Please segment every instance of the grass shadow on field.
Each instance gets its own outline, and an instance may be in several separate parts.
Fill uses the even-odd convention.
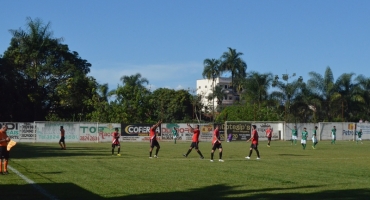
[[[88,199],[92,200],[97,199],[105,199],[100,196],[84,189],[74,184],[68,183],[54,183],[52,184],[40,184],[36,185],[32,184],[22,185],[15,185],[11,184],[5,185],[1,185],[1,193],[0,200],[29,200],[31,199],[44,200],[56,199],[60,200],[69,199],[67,200],[77,199],[81,200]],[[39,191],[41,187],[42,192]],[[0,179],[4,177],[0,177]],[[44,194],[41,193],[44,192]]]
[[[43,184],[35,185],[31,184],[23,185],[17,185],[11,184],[5,185],[1,185],[1,200],[12,200],[35,199],[41,200],[46,199],[51,199],[68,200],[72,199],[85,200],[99,200],[108,199],[117,200],[121,199],[130,200],[144,199],[179,200],[185,200],[210,199],[214,200],[229,199],[263,199],[267,200],[278,199],[297,199],[301,200],[324,199],[337,199],[356,200],[369,199],[370,193],[370,189],[335,190],[331,190],[312,193],[303,193],[293,192],[296,190],[314,189],[322,186],[307,186],[282,188],[284,187],[254,189],[248,190],[241,190],[236,187],[229,186],[221,184],[215,185],[184,191],[180,191],[157,193],[146,193],[142,194],[126,195],[110,198],[99,195],[71,183],[53,183],[51,184]],[[42,194],[38,188],[42,188],[43,191],[48,191]],[[106,194],[110,196],[113,194]]]
[[[299,190],[313,188],[320,186],[293,187],[289,188],[266,188],[254,190],[239,190],[235,187],[232,187],[224,185],[215,185],[188,191],[183,191],[164,193],[151,193],[135,195],[131,195],[112,199],[128,199],[132,200],[141,199],[174,199],[178,200],[193,199],[210,199],[214,200],[223,199],[282,199],[301,199],[299,200],[306,199],[343,199],[350,200],[369,199],[370,193],[370,189],[345,190],[335,191],[337,190],[329,191],[325,191],[313,193],[304,193],[284,192],[284,190]]]
[[[280,156],[300,156],[298,157],[304,156],[308,156],[310,155],[296,154],[277,154]]]
[[[247,190],[238,190],[238,188],[224,185],[215,185],[192,190],[188,191],[183,191],[164,193],[152,193],[133,195],[115,198],[111,199],[127,199],[131,200],[144,199],[164,199],[168,200],[173,199],[179,200],[196,199],[210,199],[214,200],[223,199],[282,199],[300,199],[298,200],[307,199],[343,199],[350,200],[369,199],[370,193],[370,189],[344,190],[336,191],[338,190],[329,191],[325,191],[313,193],[303,193],[287,192],[287,190],[303,190],[307,189],[321,187],[319,186],[307,186],[301,187],[279,188],[267,188]]]
[[[68,143],[66,151],[61,149],[58,143],[54,146],[50,148],[50,145],[45,145],[39,144],[41,145],[33,144],[21,143],[16,145],[16,147],[12,148],[10,152],[10,157],[16,159],[21,159],[25,158],[29,159],[32,158],[36,158],[59,157],[82,156],[104,156],[108,155],[112,148],[107,143],[107,148],[103,152],[101,147],[96,147],[86,146],[88,147],[80,146],[76,146],[76,144],[69,146],[68,147]]]

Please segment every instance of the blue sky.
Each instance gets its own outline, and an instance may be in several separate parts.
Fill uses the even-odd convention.
[[[362,0],[310,0],[304,1],[296,0],[187,0],[49,0],[0,0],[0,55],[9,47],[11,36],[9,29],[25,29],[26,17],[42,19],[45,23],[50,22],[54,37],[63,37],[71,51],[77,51],[81,57],[92,64],[90,75],[96,78],[100,84],[108,83],[111,89],[115,89],[124,75],[128,76],[138,73],[149,80],[151,90],[163,87],[178,89],[196,88],[196,79],[202,79],[203,61],[207,58],[218,58],[230,47],[244,54],[241,58],[247,63],[247,71],[268,72],[279,75],[286,73],[302,76],[306,82],[309,77],[308,72],[315,71],[323,75],[327,66],[331,67],[335,80],[340,74],[353,72],[357,75],[362,74],[369,78],[370,60],[370,1]]]

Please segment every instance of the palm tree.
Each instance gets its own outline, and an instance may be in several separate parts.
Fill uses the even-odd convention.
[[[205,59],[204,62],[204,69],[202,74],[204,78],[211,79],[212,79],[212,93],[215,93],[215,79],[221,75],[220,64],[220,60],[214,59]],[[213,110],[212,118],[214,122],[214,98],[212,98],[213,104],[212,110]]]
[[[320,98],[321,104],[321,110],[319,110],[319,115],[323,115],[321,120],[331,121],[332,119],[331,106],[332,97],[335,91],[335,86],[334,79],[332,71],[329,66],[328,66],[325,71],[325,72],[324,76],[316,72],[310,72],[309,75],[311,78],[308,80],[307,85],[308,89],[314,94],[318,97]]]
[[[142,78],[140,73],[137,73],[137,74],[129,76],[123,76],[119,79],[123,82],[124,85],[133,86],[133,87],[137,86],[141,88],[141,86],[142,88],[144,83],[149,84],[149,83],[148,79],[144,78]]]
[[[239,57],[244,54],[240,52],[236,52],[236,49],[231,49],[233,48],[228,47],[229,51],[223,53],[221,57],[221,63],[220,67],[221,71],[227,71],[231,72],[232,83],[233,88],[238,85],[238,82],[241,82],[246,76],[246,74],[247,64]]]
[[[270,73],[261,74],[257,72],[253,71],[248,74],[246,81],[244,85],[244,88],[247,92],[248,99],[257,100],[258,104],[258,107],[260,107],[261,103],[266,100],[268,99],[269,95],[268,90],[270,87],[272,83],[273,79],[273,75]]]
[[[216,86],[214,89],[213,93],[209,94],[208,96],[208,100],[212,100],[216,99],[217,101],[217,110],[219,113],[222,109],[222,101],[225,95],[225,93],[223,92],[225,92],[224,88],[220,86]]]
[[[318,121],[317,116],[317,109],[320,108],[321,104],[320,97],[315,94],[314,94],[308,89],[306,84],[302,82],[301,92],[297,95],[295,99],[295,103],[291,107],[295,114],[294,117],[297,121],[302,122],[312,122],[316,123]]]
[[[294,81],[290,83],[288,82],[285,83],[281,81],[278,81],[275,76],[275,80],[273,82],[273,87],[277,87],[280,91],[275,91],[271,93],[271,98],[281,102],[279,103],[284,103],[285,115],[285,120],[288,121],[292,121],[287,118],[290,114],[290,109],[292,105],[293,107],[296,102],[297,104],[297,98],[300,94],[303,86],[302,80],[303,81],[302,77],[299,77],[298,80],[294,80]]]
[[[352,118],[354,117],[355,107],[354,105],[363,102],[363,98],[360,94],[356,94],[355,85],[352,80],[354,75],[356,74],[352,73],[345,73],[338,77],[338,78],[335,84],[335,92],[333,95],[332,101],[334,105],[333,108],[341,108],[341,113],[340,115],[338,111],[337,113],[337,117],[341,116],[342,121],[348,121]]]
[[[22,58],[24,59],[28,59],[31,61],[30,67],[33,69],[30,69],[32,75],[31,77],[38,81],[40,67],[38,67],[44,63],[41,57],[45,47],[47,43],[54,42],[58,43],[63,41],[63,38],[52,38],[54,32],[50,31],[51,23],[49,22],[45,26],[41,19],[37,18],[33,20],[29,17],[25,20],[27,21],[26,25],[29,31],[25,31],[21,29],[17,30],[8,30],[13,36],[12,42],[15,42],[25,49],[22,49],[29,54],[29,58]]]
[[[357,109],[359,109],[362,110],[358,113],[363,116],[359,116],[360,119],[365,119],[365,118],[370,116],[370,78],[366,78],[366,77],[362,75],[358,75],[355,80],[357,83],[354,92],[362,97],[362,103],[358,105],[361,107]]]

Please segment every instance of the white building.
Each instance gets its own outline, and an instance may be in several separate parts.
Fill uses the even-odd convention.
[[[234,103],[234,101],[239,100],[239,96],[233,92],[231,85],[231,78],[228,78],[220,77],[215,79],[215,86],[219,86],[223,88],[223,90],[224,96],[222,101],[222,105],[230,105]],[[213,104],[213,100],[209,101],[207,97],[211,94],[213,93],[213,83],[212,79],[200,79],[202,80],[197,80],[196,87],[196,94],[202,96],[202,103],[209,108],[212,108]],[[214,103],[216,109],[217,106],[217,99],[214,99]]]

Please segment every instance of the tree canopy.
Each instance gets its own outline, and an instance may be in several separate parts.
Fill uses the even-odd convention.
[[[331,68],[327,67],[323,75],[318,72],[309,72],[309,79],[305,82],[302,77],[292,79],[295,75],[290,76],[286,74],[280,77],[271,73],[262,73],[255,71],[247,72],[247,64],[242,58],[243,53],[230,47],[222,53],[219,59],[204,58],[202,76],[213,81],[212,91],[208,96],[194,95],[188,90],[176,90],[165,88],[159,88],[153,91],[147,88],[149,81],[139,73],[123,75],[120,79],[121,83],[116,88],[110,89],[106,83],[98,84],[95,78],[88,75],[92,66],[88,61],[80,57],[77,51],[70,50],[67,44],[63,44],[63,37],[53,37],[50,23],[45,23],[40,19],[27,18],[25,29],[9,30],[12,37],[9,46],[0,58],[0,94],[2,98],[0,105],[0,121],[38,121],[42,120],[67,121],[94,121],[110,123],[152,123],[161,119],[165,122],[195,122],[199,120],[205,122],[232,120],[259,121],[313,122],[326,121],[356,121],[360,119],[366,119],[370,114],[370,79],[361,74],[357,76],[353,73],[344,73],[335,80]],[[229,106],[223,104],[225,89],[215,84],[215,80],[224,73],[230,73],[231,83],[234,94],[240,96],[240,100]],[[208,103],[204,104],[203,99],[207,99]]]

